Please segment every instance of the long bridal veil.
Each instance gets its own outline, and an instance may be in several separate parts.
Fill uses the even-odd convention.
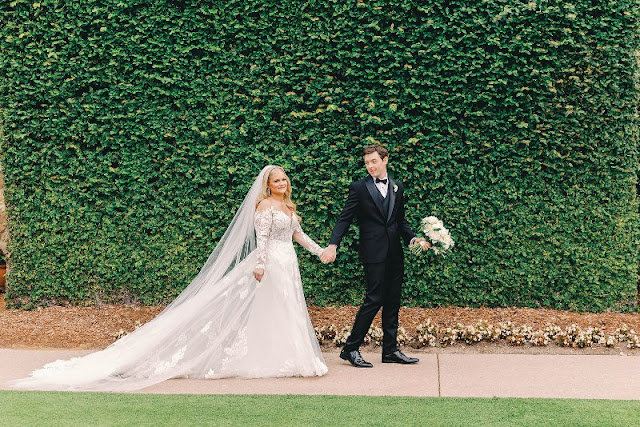
[[[255,293],[255,280],[252,275],[255,264],[256,239],[254,225],[255,203],[265,179],[274,166],[265,166],[256,178],[224,234],[197,275],[178,297],[154,319],[102,350],[82,357],[52,362],[32,372],[29,377],[12,382],[13,388],[48,390],[90,390],[123,391],[133,390],[155,384],[170,378],[195,376],[216,378],[215,374],[232,356],[243,327],[247,321],[249,309]]]
[[[256,207],[256,201],[267,175],[275,166],[269,165],[263,168],[255,180],[222,237],[197,275],[188,286],[163,312],[173,310],[186,301],[196,296],[204,286],[219,282],[226,273],[232,270],[256,248],[256,240],[254,224],[254,215]]]

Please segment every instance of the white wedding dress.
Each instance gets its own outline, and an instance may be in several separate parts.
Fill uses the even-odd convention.
[[[200,273],[175,301],[154,319],[102,350],[82,357],[52,362],[31,373],[29,377],[13,382],[12,387],[21,389],[58,390],[132,391],[172,378],[202,378],[211,379],[232,377],[251,378],[303,376],[322,376],[328,371],[307,312],[293,239],[317,256],[323,250],[303,232],[296,216],[290,217],[283,211],[271,207],[255,212],[255,186],[266,172],[264,168],[222,240],[228,247],[220,252],[218,245]],[[266,269],[261,282],[254,280],[253,271],[256,266]],[[238,237],[246,233],[248,237],[242,243]],[[253,217],[250,225],[247,219],[249,211]]]

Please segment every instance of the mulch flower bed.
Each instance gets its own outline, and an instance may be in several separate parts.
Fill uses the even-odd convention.
[[[584,349],[577,345],[558,346],[553,341],[547,345],[534,345],[505,340],[490,341],[486,339],[468,346],[461,337],[456,345],[436,343],[436,349],[428,346],[424,347],[414,338],[418,335],[419,327],[428,322],[443,335],[447,329],[461,330],[463,326],[474,332],[478,324],[496,326],[511,322],[510,327],[516,330],[526,325],[530,331],[542,331],[552,325],[558,330],[567,330],[596,328],[604,336],[613,336],[621,329],[633,332],[640,331],[640,315],[633,313],[579,313],[567,311],[524,308],[465,308],[453,307],[425,308],[403,307],[400,313],[400,325],[413,340],[406,345],[414,348],[409,351],[440,351],[447,347],[446,351],[558,353],[611,353],[640,354],[640,350],[626,340],[610,347],[597,343],[586,345]],[[164,308],[114,305],[92,307],[55,306],[28,311],[6,309],[3,298],[0,303],[0,347],[38,349],[50,348],[87,349],[103,348],[121,336],[155,317]],[[340,331],[351,325],[358,308],[353,306],[331,307],[310,306],[309,311],[313,326],[319,331],[324,331],[324,338],[320,341],[326,350],[336,349],[336,343],[325,335],[328,330]],[[378,314],[373,327],[380,327],[380,314]],[[373,343],[368,345],[371,350],[376,350]]]

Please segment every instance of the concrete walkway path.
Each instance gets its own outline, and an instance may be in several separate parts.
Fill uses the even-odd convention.
[[[384,395],[388,396],[566,398],[591,399],[640,399],[640,356],[584,355],[473,354],[439,353],[413,353],[406,351],[410,355],[418,357],[422,360],[416,365],[381,364],[379,353],[363,353],[364,358],[375,365],[370,369],[358,369],[339,359],[337,352],[323,353],[330,370],[324,377],[306,378],[196,380],[188,379],[173,379],[138,391],[138,393],[205,394],[297,394],[320,395]],[[7,381],[27,376],[30,371],[54,360],[84,355],[90,351],[0,349],[0,389],[8,389]]]

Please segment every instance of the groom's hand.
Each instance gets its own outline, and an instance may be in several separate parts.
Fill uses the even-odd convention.
[[[414,242],[416,244],[421,244],[423,252],[424,251],[426,251],[430,249],[432,245],[426,239],[422,237],[418,237],[420,238],[416,238]],[[424,242],[424,244],[422,243],[420,242]]]
[[[320,256],[321,261],[326,264],[330,262],[331,262],[335,261],[336,257],[336,252],[337,246],[335,245],[329,245],[328,247],[324,249]]]

